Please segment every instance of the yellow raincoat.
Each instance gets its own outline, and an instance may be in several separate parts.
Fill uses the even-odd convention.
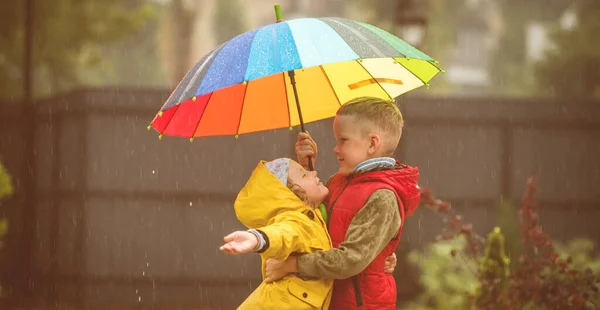
[[[237,217],[248,228],[257,229],[265,233],[268,237],[270,245],[261,255],[262,263],[262,275],[265,279],[265,262],[269,257],[284,261],[291,253],[309,253],[319,250],[327,250],[331,248],[331,241],[324,221],[318,209],[312,209],[303,202],[284,185],[264,166],[265,161],[261,161],[255,169],[247,183],[238,195],[234,206]],[[264,282],[237,308],[250,310],[269,309],[283,310],[288,309],[328,309],[334,280],[316,279],[304,279],[291,274],[278,281],[268,284]]]

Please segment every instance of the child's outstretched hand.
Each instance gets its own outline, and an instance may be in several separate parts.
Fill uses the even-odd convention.
[[[245,231],[236,231],[224,237],[225,244],[219,248],[222,251],[233,255],[247,253],[253,251],[256,247],[258,243],[257,237],[253,234],[249,232]]]
[[[309,157],[312,159],[313,166],[314,166],[318,152],[318,148],[316,142],[312,138],[308,132],[300,132],[297,137],[297,141],[295,145],[295,150],[297,157],[298,161],[305,169],[309,169],[308,161]]]

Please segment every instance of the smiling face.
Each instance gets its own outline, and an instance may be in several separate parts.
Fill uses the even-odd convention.
[[[307,171],[298,163],[292,160],[290,163],[290,167],[288,173],[288,179],[292,184],[301,188],[303,193],[302,194],[306,197],[299,197],[305,199],[312,207],[318,206],[325,198],[329,192],[328,190],[319,179],[316,171]]]
[[[401,112],[393,102],[373,97],[357,97],[342,105],[337,112],[334,121],[333,130],[337,143],[333,151],[337,156],[339,164],[338,173],[345,176],[351,173],[358,164],[366,160],[378,157],[391,157],[398,145],[402,132],[403,120]]]
[[[338,174],[347,175],[360,163],[374,157],[374,155],[379,148],[380,136],[376,133],[370,133],[366,132],[365,124],[359,124],[355,116],[351,116],[337,115],[334,120],[333,129],[336,140],[336,145],[333,150],[337,157],[339,166]]]

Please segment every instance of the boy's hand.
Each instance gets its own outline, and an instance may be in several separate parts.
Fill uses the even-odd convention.
[[[245,231],[237,231],[230,234],[224,238],[225,244],[219,248],[222,251],[233,255],[247,253],[253,251],[256,247],[258,243],[257,237],[253,234],[249,232]]]
[[[270,283],[278,280],[282,278],[288,274],[291,273],[297,272],[297,260],[296,256],[289,256],[286,261],[281,261],[271,258],[267,259],[265,266],[265,282]]]
[[[308,160],[309,156],[312,160],[313,168],[316,161],[316,158],[318,154],[318,148],[316,142],[312,138],[308,132],[300,132],[297,137],[297,141],[295,145],[295,150],[297,157],[298,161],[305,169],[309,169]]]
[[[393,254],[387,257],[386,257],[384,265],[384,272],[390,274],[392,274],[395,269],[397,261],[397,258],[394,252]]]

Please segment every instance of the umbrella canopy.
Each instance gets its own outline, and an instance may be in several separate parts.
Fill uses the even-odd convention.
[[[435,60],[393,35],[372,25],[341,18],[304,18],[275,23],[240,35],[214,49],[205,56],[191,69],[173,92],[149,126],[163,135],[193,138],[205,136],[234,135],[296,126],[334,116],[340,106],[351,99],[362,96],[370,96],[390,100],[408,91],[427,84],[440,70]]]

